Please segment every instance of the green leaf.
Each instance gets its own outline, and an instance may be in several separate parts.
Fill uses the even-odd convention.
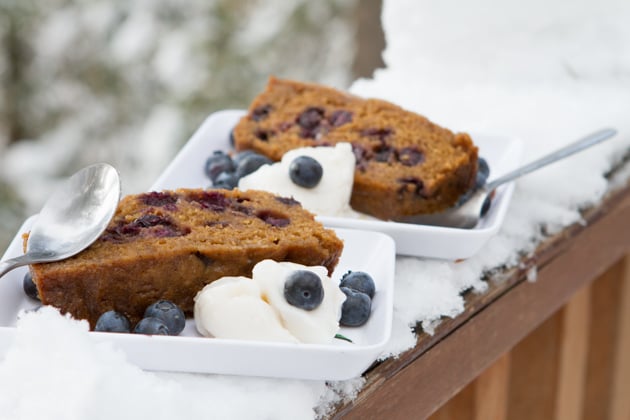
[[[333,337],[335,338],[347,341],[351,343],[353,343],[351,339],[348,338],[341,334],[337,334]]]

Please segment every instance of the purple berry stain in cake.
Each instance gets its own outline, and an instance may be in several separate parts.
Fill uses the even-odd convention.
[[[108,228],[101,238],[106,241],[116,242],[118,243],[127,241],[137,237],[153,237],[158,238],[183,236],[191,232],[189,228],[180,228],[171,218],[164,216],[155,214],[147,213],[129,222],[120,221],[112,227]]]
[[[395,159],[396,154],[394,148],[385,144],[381,144],[374,148],[374,159],[378,162],[389,162]]]
[[[188,201],[198,203],[202,208],[211,210],[215,212],[222,212],[226,210],[231,204],[231,200],[223,194],[218,191],[200,191],[198,192],[194,192],[188,195],[186,198]]]
[[[300,136],[303,138],[308,138],[317,139],[327,134],[331,128],[335,128],[352,121],[352,113],[346,110],[338,110],[334,111],[325,119],[326,110],[321,107],[309,107],[297,116],[295,122],[300,128]]]
[[[252,208],[238,203],[235,203],[231,205],[230,209],[238,213],[240,213],[244,215],[249,216],[252,214]]]
[[[367,169],[367,165],[368,161],[372,158],[372,152],[370,151],[362,145],[357,143],[352,143],[352,150],[355,157],[356,168],[363,172]]]
[[[401,184],[402,184],[398,191],[398,194],[401,195],[406,191],[411,190],[415,194],[425,198],[427,198],[426,191],[424,187],[424,184],[422,180],[416,177],[404,177],[396,180]]]
[[[324,115],[324,109],[319,107],[310,107],[306,109],[298,116],[296,121],[299,126],[305,129],[313,129],[320,125]]]
[[[210,228],[224,228],[229,226],[231,224],[227,223],[229,222],[212,220],[210,221],[205,222],[205,226],[209,227]]]
[[[300,136],[303,138],[315,138],[321,134],[325,134],[329,128],[321,124],[326,122],[324,116],[325,112],[323,108],[319,107],[308,107],[296,118],[296,123],[301,127]]]
[[[399,149],[392,146],[388,143],[388,139],[395,133],[391,128],[367,128],[360,132],[361,136],[368,138],[371,144],[367,145],[356,143],[352,143],[353,152],[355,156],[356,164],[358,170],[365,171],[369,161],[374,161],[384,163],[400,163],[405,166],[414,166],[424,162],[424,153],[415,147],[404,147]],[[408,183],[411,181],[399,180],[399,182]]]
[[[335,110],[328,118],[328,122],[334,127],[338,127],[343,125],[352,121],[353,116],[352,112],[345,110]]]
[[[275,196],[274,199],[285,205],[290,206],[300,205],[300,202],[296,200],[292,197]]]
[[[257,217],[266,223],[272,226],[279,227],[287,227],[290,223],[290,219],[287,217],[277,212],[270,210],[261,210],[256,213]]]
[[[136,228],[139,233],[148,228],[156,228],[148,235],[151,236],[159,237],[174,236],[180,236],[184,233],[179,229],[174,221],[168,217],[154,214],[144,214],[127,225],[132,231],[136,232]]]
[[[178,199],[177,195],[169,192],[159,192],[153,191],[145,194],[141,194],[138,199],[144,204],[148,206],[159,207],[163,207],[168,210],[176,210],[176,203]]]
[[[173,237],[184,236],[190,233],[190,228],[184,228],[182,231],[175,226],[164,225],[160,225],[151,230],[149,236],[160,238]]]
[[[214,262],[214,260],[206,255],[198,251],[194,253],[194,254],[206,267],[212,265]]]
[[[231,207],[234,211],[245,214],[246,215],[251,215],[253,211],[252,207],[245,205],[250,202],[252,201],[248,198],[246,197],[237,197],[232,204]]]
[[[267,142],[275,133],[271,130],[256,129],[254,133],[254,134],[259,140]]]
[[[424,156],[423,152],[414,147],[406,147],[398,150],[398,159],[400,163],[406,166],[414,166],[424,161]]]
[[[284,121],[286,122],[281,122],[278,127],[278,130],[281,132],[285,132],[289,130],[293,125],[293,123]]]
[[[251,114],[250,118],[254,121],[260,121],[266,119],[272,110],[272,106],[268,104],[260,106],[259,106],[254,109],[251,113]]]
[[[362,130],[360,134],[364,137],[370,137],[375,138],[382,142],[382,143],[386,142],[389,137],[393,134],[393,130],[389,128],[367,128]]]
[[[133,221],[132,223],[142,228],[155,226],[162,224],[172,224],[171,220],[168,220],[161,216],[154,214],[146,214]]]

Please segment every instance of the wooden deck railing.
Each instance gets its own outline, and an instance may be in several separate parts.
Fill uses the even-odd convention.
[[[366,385],[355,401],[339,407],[332,417],[354,419],[515,419],[630,419],[630,184],[612,193],[599,206],[585,213],[586,225],[575,224],[541,244],[533,256],[524,260],[521,267],[497,273],[489,280],[489,290],[482,294],[467,294],[465,312],[454,319],[445,320],[432,337],[421,333],[415,347],[397,358],[384,361],[366,373]],[[526,273],[534,266],[538,272],[536,282],[528,281]]]

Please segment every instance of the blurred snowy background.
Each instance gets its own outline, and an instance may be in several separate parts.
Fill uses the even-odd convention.
[[[38,211],[56,183],[82,166],[99,161],[108,161],[120,170],[124,194],[146,190],[205,117],[215,110],[246,107],[253,96],[263,88],[269,74],[324,83],[346,89],[357,76],[369,76],[370,66],[377,66],[383,44],[380,28],[380,1],[363,1],[360,9],[356,0],[289,1],[271,0],[191,0],[183,4],[170,0],[133,0],[124,2],[65,0],[0,0],[0,250],[4,248],[26,216]]]

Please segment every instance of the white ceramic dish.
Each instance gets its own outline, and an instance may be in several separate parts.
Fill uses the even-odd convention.
[[[327,226],[367,230],[386,233],[395,239],[397,254],[454,260],[467,258],[473,255],[483,246],[486,241],[498,231],[502,223],[510,201],[513,189],[513,182],[498,188],[494,203],[488,214],[472,229],[449,228],[383,221],[371,218],[362,219],[318,216],[319,220]],[[230,132],[244,112],[240,110],[226,110],[211,114],[185,145],[151,188],[156,190],[186,187],[191,188],[207,187],[211,184],[204,172],[204,163],[214,150],[222,150],[226,151],[231,149],[229,140]],[[518,139],[480,133],[472,133],[473,138],[479,149],[479,155],[486,159],[491,170],[490,179],[495,178],[519,166],[522,150],[522,144]]]
[[[99,341],[109,341],[126,353],[129,361],[146,370],[208,373],[320,380],[343,380],[359,376],[377,359],[390,336],[392,324],[395,245],[390,237],[380,233],[336,228],[337,235],[345,242],[344,250],[333,276],[337,280],[348,270],[361,270],[372,274],[376,284],[376,293],[373,300],[371,317],[364,326],[356,328],[342,328],[339,333],[353,340],[352,344],[338,338],[328,345],[292,344],[207,338],[201,336],[197,333],[192,319],[187,320],[186,329],[177,337],[90,332],[92,338]],[[17,318],[20,311],[36,308],[40,303],[24,295],[22,284],[27,268],[21,267],[6,274],[0,281],[0,359],[5,355],[15,335]],[[22,254],[22,233],[28,231],[34,216],[27,220],[18,232],[4,255],[2,260]]]

